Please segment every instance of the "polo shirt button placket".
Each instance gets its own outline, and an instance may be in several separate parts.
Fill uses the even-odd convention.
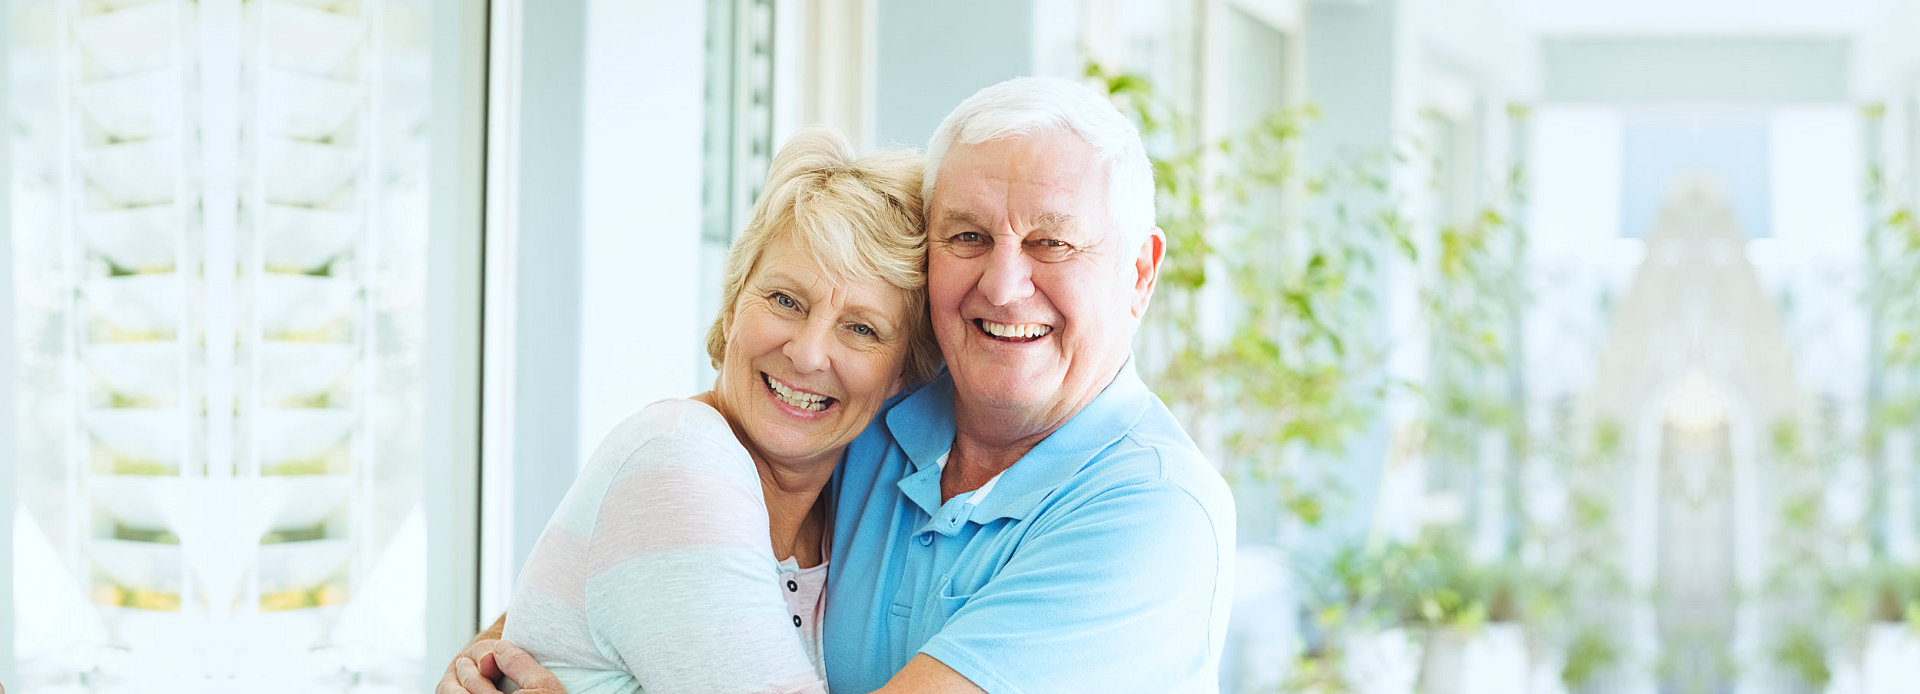
[[[930,546],[933,541],[932,532],[922,532],[919,537],[919,543],[923,546]]]

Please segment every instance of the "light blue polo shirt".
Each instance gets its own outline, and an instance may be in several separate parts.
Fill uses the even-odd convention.
[[[1160,401],[1148,391],[1129,362],[1089,405],[1003,473],[979,505],[970,491],[941,504],[939,459],[948,452],[955,432],[952,380],[947,373],[889,405],[852,445],[834,482],[834,535],[827,587],[824,648],[830,688],[843,694],[879,689],[918,652],[934,657],[989,692],[1143,691],[1218,691],[1217,672],[1230,605],[1235,514],[1226,485]]]

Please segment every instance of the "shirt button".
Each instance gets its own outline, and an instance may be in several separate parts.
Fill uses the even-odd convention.
[[[931,533],[922,533],[919,537],[919,543],[924,546],[930,545],[933,541]]]
[[[790,592],[797,592],[797,582],[790,580],[786,584]]]
[[[800,627],[802,624],[802,620],[800,616],[794,615],[792,619],[795,627]]]

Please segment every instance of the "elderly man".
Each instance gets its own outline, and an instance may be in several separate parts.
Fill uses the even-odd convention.
[[[948,369],[930,383],[892,402],[849,449],[833,484],[834,531],[826,599],[824,657],[830,687],[838,692],[897,691],[1215,691],[1233,576],[1234,511],[1223,481],[1133,369],[1129,344],[1153,292],[1166,238],[1154,225],[1152,170],[1135,129],[1102,95],[1067,80],[1023,77],[986,88],[956,107],[930,141],[926,174],[930,314]],[[543,673],[512,647],[477,641],[469,656],[494,649],[510,656],[481,670],[462,658],[449,673],[477,694],[492,690],[480,679],[502,669],[522,685],[543,685]]]

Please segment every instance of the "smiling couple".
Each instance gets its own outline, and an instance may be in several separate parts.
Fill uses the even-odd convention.
[[[924,159],[905,152],[854,157],[844,139],[824,131],[804,131],[775,156],[762,198],[727,262],[723,308],[707,342],[718,373],[712,391],[648,406],[610,433],[566,496],[525,566],[507,616],[455,658],[436,692],[491,694],[502,674],[526,691],[551,692],[889,692],[1215,691],[1233,577],[1234,509],[1224,482],[1132,367],[1130,343],[1154,290],[1166,238],[1154,224],[1153,174],[1136,130],[1101,94],[1068,80],[1022,77],[984,89],[959,105],[936,130]]]

